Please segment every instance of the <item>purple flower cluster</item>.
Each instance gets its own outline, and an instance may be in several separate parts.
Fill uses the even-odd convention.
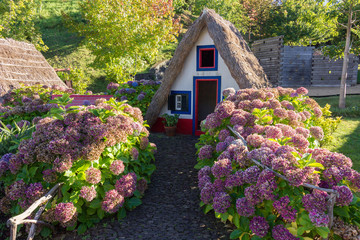
[[[118,180],[117,181],[115,185],[115,188],[118,193],[124,197],[128,197],[132,196],[136,188],[137,177],[135,173],[131,172],[130,172]]]
[[[304,207],[306,211],[310,212],[312,210],[316,210],[320,212],[322,212],[326,211],[327,193],[320,190],[314,189],[312,193],[311,194],[307,194],[302,198],[302,202]]]
[[[250,183],[256,183],[261,172],[260,168],[256,166],[254,166],[247,168],[244,172],[244,178],[245,182]]]
[[[229,208],[231,205],[231,198],[227,193],[223,192],[216,192],[214,197],[213,200],[213,207],[216,212],[221,213],[225,213],[228,207]]]
[[[287,196],[280,198],[280,199],[273,202],[273,205],[276,210],[282,217],[282,218],[288,222],[295,222],[296,220],[296,216],[297,212],[296,209],[294,209],[289,205],[290,201],[288,196]]]
[[[63,225],[65,225],[72,220],[72,219],[76,214],[76,209],[73,203],[71,202],[67,202],[69,203],[61,203],[57,204],[55,210],[54,214],[55,220],[59,222]]]
[[[25,196],[26,188],[27,187],[24,181],[22,180],[18,180],[20,181],[16,181],[12,184],[6,189],[6,196],[10,198],[12,200],[17,200],[24,197]]]
[[[93,200],[97,195],[97,193],[94,186],[88,187],[90,186],[83,186],[80,191],[80,192],[79,196],[85,199],[85,200],[89,202]]]
[[[223,159],[216,161],[213,166],[212,165],[211,171],[215,178],[219,178],[227,176],[231,173],[232,169],[231,162],[229,159]]]
[[[98,169],[91,167],[89,168],[85,171],[86,179],[86,181],[91,184],[98,184],[101,180],[101,171]]]
[[[202,160],[205,159],[210,159],[212,157],[212,153],[214,149],[213,148],[211,145],[206,145],[200,148],[198,156],[200,157],[198,158]]]
[[[272,228],[272,236],[274,240],[295,240],[299,239],[291,234],[289,230],[287,229],[282,225],[277,225]]]
[[[44,195],[45,191],[43,188],[42,184],[40,182],[38,183],[31,183],[26,190],[25,194],[26,194],[27,201],[29,204],[29,205],[31,204]]]
[[[240,216],[250,217],[254,215],[255,213],[255,207],[251,204],[250,204],[246,198],[238,198],[236,202],[236,207],[237,211]]]
[[[231,189],[231,188],[243,185],[245,182],[244,176],[244,172],[242,171],[238,171],[233,174],[228,175],[225,181],[225,187],[229,189]]]
[[[314,126],[310,127],[310,132],[311,134],[315,139],[322,140],[324,136],[324,133],[322,128],[318,126]]]
[[[119,160],[116,160],[112,162],[109,168],[111,172],[115,175],[118,175],[124,172],[125,168],[123,161]]]
[[[249,227],[251,231],[255,234],[260,237],[265,237],[267,234],[270,226],[269,225],[265,218],[260,216],[256,216],[251,219]]]
[[[124,204],[124,197],[115,190],[108,190],[110,191],[106,192],[104,199],[102,203],[102,209],[106,212],[110,213],[114,213],[118,211],[120,207]]]
[[[235,104],[234,103],[230,101],[225,100],[221,102],[216,106],[215,111],[220,119],[223,119],[228,117],[231,116],[231,115],[235,108]]]
[[[323,212],[320,211],[316,209],[314,209],[309,212],[309,217],[312,223],[317,227],[327,227],[329,223],[329,219],[328,215]]]
[[[334,186],[333,189],[337,191],[339,193],[339,197],[337,198],[336,199],[336,205],[339,206],[345,206],[349,205],[352,201],[353,199],[353,195],[350,189],[346,186],[342,185],[343,186]]]

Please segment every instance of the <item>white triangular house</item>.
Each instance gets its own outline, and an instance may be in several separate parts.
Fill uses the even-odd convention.
[[[153,98],[145,117],[152,128],[153,131],[163,131],[163,126],[159,117],[164,113],[174,114],[176,113],[180,114],[177,131],[178,133],[200,135],[200,122],[205,119],[207,115],[213,112],[216,104],[223,99],[222,91],[227,88],[260,88],[268,85],[267,78],[257,59],[253,54],[243,38],[233,24],[225,20],[214,11],[206,8],[189,29],[179,44],[165,72],[163,82]]]

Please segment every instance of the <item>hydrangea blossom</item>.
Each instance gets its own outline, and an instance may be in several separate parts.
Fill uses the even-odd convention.
[[[255,216],[250,222],[250,223],[249,227],[251,231],[255,234],[260,237],[265,237],[267,234],[269,229],[269,225],[265,218],[260,216]]]
[[[245,198],[240,198],[236,200],[236,207],[237,211],[240,216],[250,217],[254,215],[255,213],[255,207],[249,203],[247,199]]]
[[[70,221],[74,216],[76,213],[76,209],[73,203],[71,202],[67,202],[69,203],[60,203],[56,206],[54,215],[56,220],[57,221],[63,224],[65,224]]]
[[[217,178],[220,178],[226,176],[230,174],[232,170],[231,161],[228,159],[224,159],[216,161],[211,169],[212,174]]]
[[[124,172],[125,168],[123,161],[119,160],[116,160],[112,162],[109,168],[111,172],[115,175],[118,175]]]
[[[89,168],[85,171],[86,179],[86,181],[91,184],[98,184],[101,180],[101,171],[98,169],[91,167]]]
[[[106,193],[102,203],[102,209],[106,212],[110,213],[114,213],[118,211],[121,206],[122,208],[122,206],[124,202],[124,197],[115,190],[110,190],[107,192]]]
[[[282,225],[277,225],[272,228],[272,236],[274,240],[295,240],[300,239],[291,234],[289,230],[287,229]]]
[[[333,189],[337,191],[339,193],[339,197],[336,200],[336,205],[339,206],[345,206],[349,205],[352,201],[353,199],[353,195],[350,189],[346,186],[342,185],[343,186],[334,186]]]
[[[125,197],[129,197],[133,195],[134,191],[136,190],[136,186],[137,178],[136,174],[132,172],[130,172],[118,180],[117,181],[115,185],[115,189],[119,192],[119,194]]]
[[[221,213],[225,213],[228,207],[229,208],[231,205],[231,198],[227,193],[223,192],[217,192],[214,197],[213,200],[213,207],[216,212]]]
[[[199,159],[203,160],[204,159],[210,159],[212,157],[212,153],[214,149],[213,148],[211,145],[206,145],[202,147],[201,147],[199,151]]]
[[[85,199],[85,200],[89,202],[93,200],[97,195],[97,193],[94,186],[88,187],[90,186],[83,186],[80,191],[80,192],[79,196]]]

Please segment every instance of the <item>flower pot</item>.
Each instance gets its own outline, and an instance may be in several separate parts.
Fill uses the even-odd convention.
[[[176,126],[172,126],[168,127],[164,126],[165,130],[165,135],[170,136],[175,136],[176,134]]]

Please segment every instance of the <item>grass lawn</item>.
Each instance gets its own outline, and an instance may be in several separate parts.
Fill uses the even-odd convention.
[[[339,109],[338,106],[339,96],[329,97],[314,98],[321,106],[325,106],[327,103],[331,105],[330,111],[331,110],[335,116],[342,116],[343,118],[337,129],[333,134],[334,138],[332,142],[323,147],[332,151],[342,153],[352,159],[354,168],[358,171],[360,171],[360,110],[360,95],[349,95],[346,99],[346,109]]]
[[[330,150],[330,151],[342,153],[353,160],[353,168],[360,172],[360,118],[344,118],[339,125],[338,129],[334,132],[333,137],[334,135],[334,140],[330,143],[323,147],[326,148]]]

